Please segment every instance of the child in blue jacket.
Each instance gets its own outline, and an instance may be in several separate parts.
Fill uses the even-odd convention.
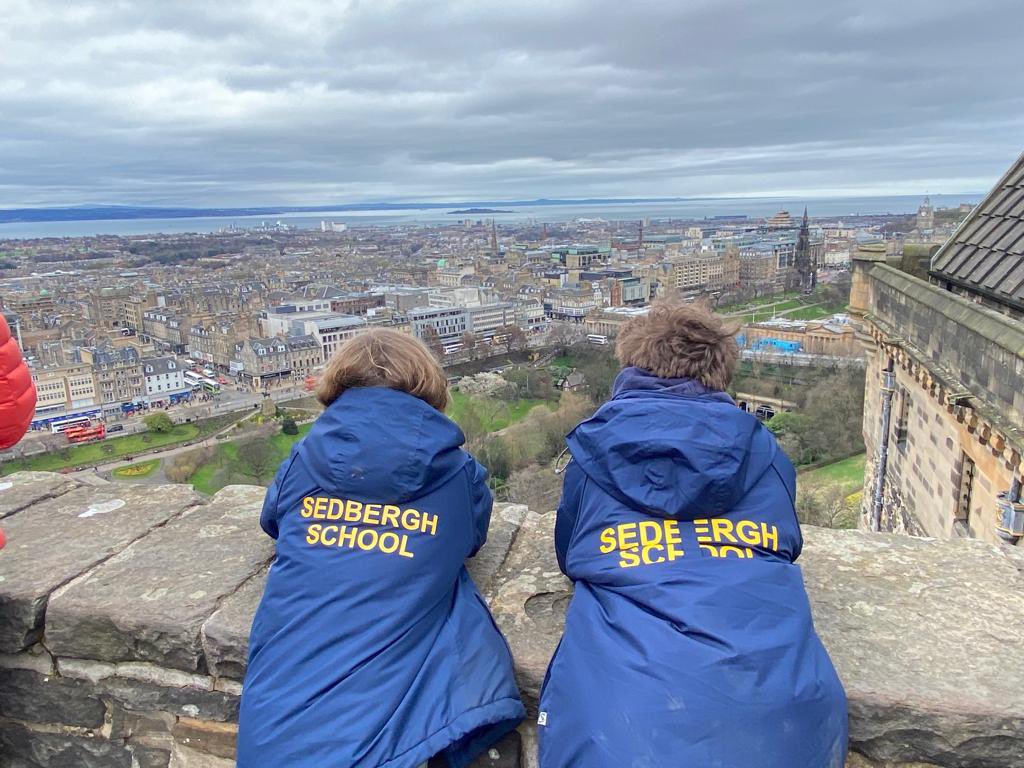
[[[770,432],[752,416],[738,409],[725,391],[739,355],[731,329],[702,307],[662,305],[623,327],[616,350],[623,365],[610,400],[568,436],[573,461],[567,467],[556,526],[556,548],[561,568],[576,583],[563,639],[551,663],[540,698],[540,768],[841,768],[847,749],[847,714],[844,690],[816,633],[798,565],[802,539],[794,507],[795,471]]]
[[[492,501],[483,468],[461,448],[464,434],[442,412],[448,401],[446,376],[425,346],[408,335],[376,328],[345,341],[328,365],[317,393],[326,409],[281,467],[265,499],[260,525],[276,542],[276,556],[251,630],[248,665],[241,705],[238,742],[238,768],[415,768],[434,756],[451,768],[461,768],[517,725],[525,714],[515,682],[509,649],[463,564],[486,540]]]

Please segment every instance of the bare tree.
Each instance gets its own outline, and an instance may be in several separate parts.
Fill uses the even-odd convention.
[[[246,440],[238,445],[237,456],[243,471],[247,469],[251,475],[262,483],[269,473],[277,465],[277,457],[270,443],[266,440],[257,437]]]
[[[478,345],[478,338],[474,333],[467,331],[462,335],[461,340],[462,348],[464,352],[468,353],[471,358],[475,357],[475,352]]]
[[[515,349],[521,349],[525,347],[527,340],[526,336],[522,329],[515,325],[506,325],[497,330],[497,334],[503,337],[503,343],[508,353],[510,353]]]

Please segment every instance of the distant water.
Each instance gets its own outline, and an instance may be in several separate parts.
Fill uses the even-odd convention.
[[[0,239],[15,238],[19,239],[100,235],[129,235],[215,232],[232,225],[244,228],[280,221],[302,229],[319,229],[322,220],[347,224],[351,227],[454,223],[466,219],[495,219],[498,223],[561,222],[583,219],[602,219],[610,221],[636,221],[642,219],[708,219],[718,216],[744,215],[751,218],[768,217],[785,208],[795,218],[801,215],[806,204],[811,217],[841,218],[845,216],[914,213],[922,202],[921,195],[804,199],[790,198],[731,198],[697,199],[666,203],[637,203],[619,202],[603,204],[519,206],[504,214],[452,215],[444,209],[407,209],[380,211],[348,211],[245,216],[49,222],[0,223]],[[953,207],[963,203],[978,203],[984,196],[979,194],[931,195],[935,207]]]

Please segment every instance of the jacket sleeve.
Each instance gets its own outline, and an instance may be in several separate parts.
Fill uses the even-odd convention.
[[[586,475],[575,461],[571,461],[566,467],[564,474],[563,489],[556,516],[555,535],[555,549],[560,569],[567,574],[566,565],[567,554],[576,525],[581,504]]]
[[[33,419],[36,403],[36,392],[31,373],[14,338],[10,334],[7,324],[0,314],[0,450],[14,446],[24,435]]]
[[[488,471],[478,462],[474,459],[468,468],[470,484],[470,495],[474,542],[469,557],[474,557],[486,541],[489,527],[493,501],[493,496],[487,484]]]

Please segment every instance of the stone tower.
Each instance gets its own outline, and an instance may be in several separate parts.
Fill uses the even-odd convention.
[[[800,284],[800,290],[811,291],[816,287],[817,277],[815,259],[811,250],[808,213],[805,207],[796,247],[795,262]]]
[[[921,234],[928,234],[934,231],[935,219],[934,209],[930,202],[930,198],[926,196],[917,213],[916,227]]]

